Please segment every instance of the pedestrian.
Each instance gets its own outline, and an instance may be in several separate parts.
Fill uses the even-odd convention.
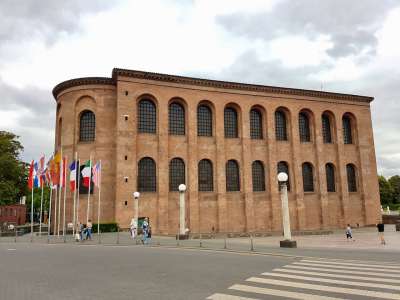
[[[143,222],[142,225],[142,229],[143,233],[142,238],[142,242],[143,244],[147,244],[148,235],[148,231],[149,227],[148,218],[146,217]]]
[[[79,224],[76,224],[76,230],[75,237],[75,241],[78,242],[82,240],[81,231],[81,223],[77,223]]]
[[[92,240],[92,226],[93,226],[90,219],[89,218],[87,225],[87,239]]]
[[[132,218],[131,220],[130,227],[130,231],[132,239],[135,239],[137,230],[137,223],[135,218]]]
[[[353,239],[352,234],[352,229],[350,225],[351,224],[347,224],[346,232],[346,236],[347,240],[351,240]]]
[[[151,226],[149,222],[147,236],[147,243],[150,243],[151,242],[152,232]]]
[[[383,245],[386,245],[386,242],[384,236],[384,224],[382,223],[381,223],[377,224],[378,233],[381,241],[382,246]]]

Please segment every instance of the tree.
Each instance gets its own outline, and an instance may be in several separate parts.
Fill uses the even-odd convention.
[[[19,155],[22,151],[23,147],[19,141],[17,136],[12,133],[4,131],[0,131],[0,205],[14,203],[18,201],[20,197],[26,194],[27,186],[26,187],[27,177],[27,171],[26,164],[19,159]]]
[[[34,212],[35,216],[34,219],[35,221],[39,221],[40,210],[41,192],[41,188],[34,188],[33,192],[34,206]],[[42,213],[44,214],[44,212],[49,210],[50,196],[50,189],[48,186],[44,186],[43,191],[43,209]],[[31,208],[31,204],[32,194],[30,191],[27,196],[26,201],[27,213],[30,214]]]
[[[400,177],[399,175],[395,175],[395,176],[390,177],[388,181],[390,184],[393,190],[393,203],[396,204],[400,204]]]
[[[388,182],[384,176],[380,176],[378,177],[380,193],[381,204],[384,205],[388,205],[393,203],[393,198],[394,192],[392,187],[389,181]]]

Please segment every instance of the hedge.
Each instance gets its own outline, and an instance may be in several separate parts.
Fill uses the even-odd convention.
[[[100,232],[117,232],[118,230],[118,224],[114,222],[110,222],[112,223],[100,223]],[[96,223],[94,223],[92,228],[92,232],[95,233],[97,233],[97,229],[98,227]]]

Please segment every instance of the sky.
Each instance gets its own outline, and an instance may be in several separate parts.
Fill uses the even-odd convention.
[[[114,67],[230,81],[329,91],[364,95],[376,97],[371,105],[378,172],[387,177],[400,173],[400,121],[399,115],[400,79],[400,1],[394,0],[214,0],[158,0],[146,1],[124,0],[39,0],[0,0],[0,130],[10,131],[18,135],[25,149],[21,156],[23,160],[37,159],[42,153],[51,154],[54,145],[55,101],[52,95],[52,88],[60,82],[77,77],[96,76],[110,77]]]

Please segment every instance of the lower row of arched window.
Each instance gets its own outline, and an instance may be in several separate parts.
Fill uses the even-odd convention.
[[[149,157],[145,157],[140,160],[138,164],[138,190],[142,192],[154,192],[157,190],[156,165],[155,161]],[[205,192],[214,191],[214,176],[213,165],[211,161],[207,159],[199,160],[198,167],[198,190]],[[173,158],[169,164],[169,191],[178,191],[178,185],[186,183],[186,170],[184,161],[180,158]],[[226,187],[226,192],[241,191],[240,180],[240,171],[238,162],[234,160],[228,160],[225,165]],[[257,160],[252,162],[252,184],[254,192],[266,191],[264,164]],[[302,164],[302,170],[303,188],[304,192],[314,192],[314,169],[311,163],[306,162]],[[336,183],[335,168],[332,163],[327,163],[325,166],[326,184],[327,192],[336,192]],[[357,187],[356,170],[353,164],[346,164],[348,192],[357,192]],[[287,187],[290,192],[290,174],[288,164],[284,161],[277,163],[277,173],[284,172],[289,176],[287,183]]]

